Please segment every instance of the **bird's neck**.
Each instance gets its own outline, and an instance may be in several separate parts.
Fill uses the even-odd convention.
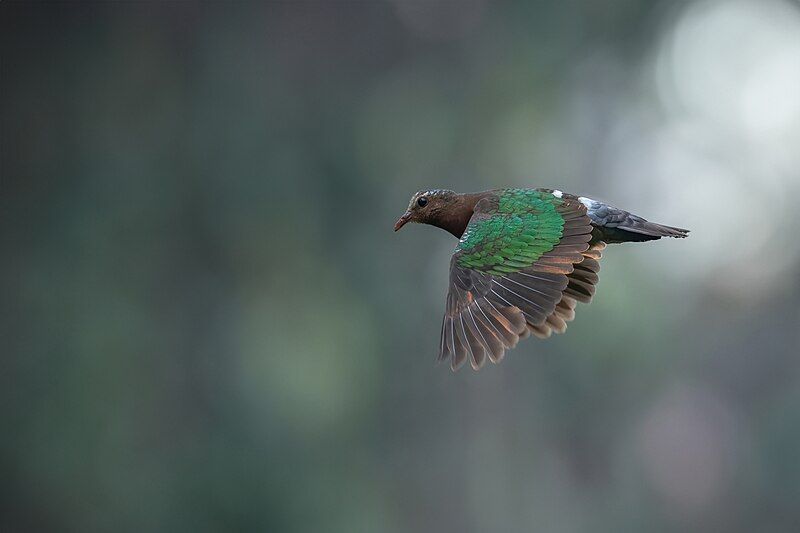
[[[483,193],[467,193],[458,195],[457,199],[453,206],[431,223],[449,232],[460,239],[464,232],[473,214],[476,203],[489,193],[488,191]]]

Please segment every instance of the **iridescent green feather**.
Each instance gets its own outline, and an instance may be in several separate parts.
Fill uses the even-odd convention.
[[[554,248],[563,234],[564,219],[555,209],[563,201],[549,193],[530,189],[507,189],[498,194],[499,202],[495,212],[477,214],[469,224],[456,249],[458,266],[483,271],[497,276],[521,270],[534,264],[540,257]]]

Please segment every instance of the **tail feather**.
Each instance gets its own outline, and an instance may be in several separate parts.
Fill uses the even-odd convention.
[[[654,223],[632,213],[595,201],[590,202],[588,212],[594,227],[593,240],[610,243],[633,242],[640,242],[660,239],[661,237],[684,238],[688,236],[689,230],[681,228]]]
[[[648,236],[655,237],[664,237],[683,238],[687,237],[690,230],[660,224],[647,221],[638,217],[632,217],[628,217],[631,223],[617,226],[617,229]]]

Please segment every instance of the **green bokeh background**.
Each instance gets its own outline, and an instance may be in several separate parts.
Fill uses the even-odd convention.
[[[714,1],[390,2],[0,2],[1,110],[0,259],[0,528],[4,531],[250,531],[301,532],[452,531],[797,531],[800,524],[800,251],[795,201],[800,194],[799,13],[794,1]],[[434,363],[453,238],[437,229],[409,226],[395,235],[391,227],[416,189],[438,187],[467,191],[528,184],[605,198],[644,216],[694,230],[689,240],[611,247],[605,255],[598,295],[561,337],[525,341],[498,366],[454,373]]]

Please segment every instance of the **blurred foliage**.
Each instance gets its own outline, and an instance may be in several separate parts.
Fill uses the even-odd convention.
[[[794,2],[590,0],[520,2],[393,2],[158,3],[0,3],[2,315],[0,373],[0,528],[4,531],[687,531],[796,531],[800,522],[800,305],[800,248],[794,202],[800,192],[799,13]],[[612,247],[606,254],[598,295],[561,337],[522,343],[500,366],[454,374],[434,363],[453,239],[442,231],[413,226],[393,235],[391,227],[415,189],[438,186],[467,191],[515,185],[548,186],[604,198],[648,217],[695,230],[689,240]]]

